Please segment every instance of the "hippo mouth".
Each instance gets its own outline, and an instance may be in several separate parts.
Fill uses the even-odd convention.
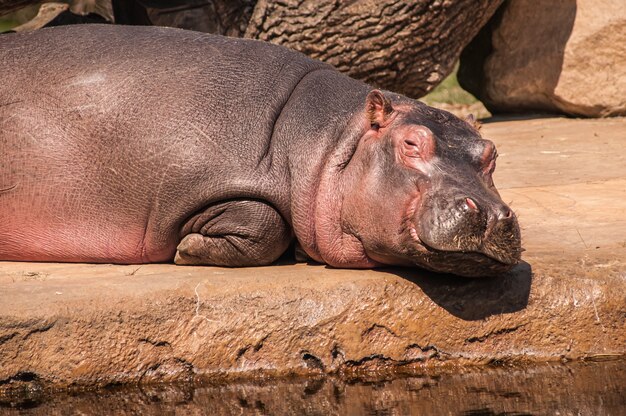
[[[476,250],[443,250],[432,246],[423,241],[419,236],[415,227],[411,226],[409,230],[410,235],[415,248],[419,252],[414,263],[419,266],[435,272],[446,273],[451,273],[468,277],[482,277],[495,276],[507,272],[519,263],[519,254],[521,251],[514,250],[516,254],[504,256],[494,252],[488,252]]]

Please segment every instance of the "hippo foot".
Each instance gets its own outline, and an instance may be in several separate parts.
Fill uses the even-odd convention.
[[[175,263],[181,265],[206,264],[206,247],[204,239],[205,237],[200,234],[194,233],[188,235],[183,238],[177,248],[174,260]]]
[[[233,267],[267,265],[279,258],[289,245],[291,238],[290,229],[283,219],[273,207],[261,201],[252,200],[235,200],[213,205],[192,218],[182,231],[190,231],[181,241],[178,246],[174,261],[177,265],[209,265]]]

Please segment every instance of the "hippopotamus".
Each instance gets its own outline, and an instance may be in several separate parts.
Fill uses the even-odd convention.
[[[96,25],[53,27],[32,32],[3,35],[0,45],[0,260],[136,264],[173,261],[179,265],[256,266],[273,264],[294,242],[311,260],[339,268],[371,268],[389,265],[415,267],[473,277],[499,275],[520,261],[521,241],[517,217],[501,199],[492,180],[497,152],[493,143],[482,138],[473,123],[392,92],[381,91],[338,72],[335,68],[278,45],[169,28]]]

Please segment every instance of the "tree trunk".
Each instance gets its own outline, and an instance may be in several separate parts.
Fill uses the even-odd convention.
[[[258,0],[245,36],[284,45],[331,64],[343,72],[376,86],[405,94],[412,97],[421,97],[441,82],[452,70],[462,50],[488,20],[500,4],[502,0],[461,0],[453,1],[423,0],[359,0],[350,2],[337,0]]]

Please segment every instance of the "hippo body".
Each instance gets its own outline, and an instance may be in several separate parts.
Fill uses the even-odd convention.
[[[374,267],[385,264],[412,265],[469,276],[490,275],[507,270],[520,259],[519,231],[516,219],[499,198],[490,180],[495,150],[469,123],[399,95],[377,90],[341,74],[329,66],[279,46],[167,28],[91,25],[50,28],[29,33],[3,35],[0,47],[0,260],[136,263],[163,262],[233,266],[266,265],[276,260],[295,238],[312,259],[338,267]],[[437,192],[449,185],[454,191]]]

